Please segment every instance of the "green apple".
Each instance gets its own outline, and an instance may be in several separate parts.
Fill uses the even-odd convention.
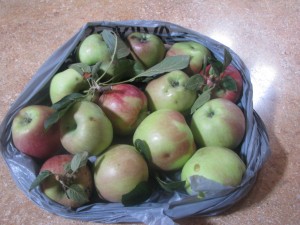
[[[13,120],[12,125],[12,139],[15,146],[18,150],[30,156],[37,158],[44,159],[49,157],[55,153],[62,148],[60,140],[59,128],[57,124],[53,126],[47,130],[44,127],[44,122],[55,112],[51,107],[40,105],[31,105],[23,108],[17,113]]]
[[[206,146],[215,146],[226,147],[231,149],[235,149],[239,145],[243,139],[245,132],[245,118],[243,113],[241,109],[234,103],[226,99],[222,98],[217,98],[207,102],[202,106],[193,114],[191,122],[191,129],[193,133],[196,143],[201,147]]]
[[[149,174],[148,167],[146,162],[142,156],[134,147],[130,145],[121,144],[111,146],[105,153],[98,157],[94,164],[94,182],[98,193],[100,197],[108,201],[113,202],[122,202],[122,196],[130,192],[140,183],[144,181],[148,181]]]
[[[172,45],[168,51],[167,50],[166,56],[187,55],[191,57],[190,60],[189,66],[186,71],[188,75],[193,75],[200,72],[203,66],[204,59],[211,56],[211,53],[208,48],[194,41],[188,41],[186,42],[178,42]]]
[[[132,52],[133,58],[138,60],[139,61],[147,68],[149,68],[160,62],[165,56],[166,49],[165,48],[163,41],[156,35],[147,33],[133,32],[127,37],[127,41],[130,47]]]
[[[101,34],[96,33],[90,35],[85,38],[79,46],[77,54],[79,61],[88,65],[93,65],[97,63],[97,62],[110,61],[111,59],[111,55],[110,51],[103,38]]]
[[[195,149],[194,139],[191,131],[182,114],[177,111],[168,109],[162,109],[153,112],[143,120],[136,130],[133,137],[133,142],[139,139],[146,142],[149,148],[151,155],[151,163],[154,167],[165,171],[169,171],[176,170],[182,168],[185,163],[191,156],[194,153]]]
[[[112,125],[110,121],[102,110],[97,104],[87,101],[81,101],[74,104],[66,113],[60,120],[60,129],[61,141],[64,148],[70,153],[75,154],[80,152],[87,151],[91,155],[98,155],[104,151],[111,144],[113,137],[113,130]]]
[[[244,173],[246,169],[246,167],[244,163],[238,155],[233,151],[227,148],[214,146],[204,147],[197,150],[191,158],[187,161],[182,170],[181,175],[181,180],[186,182],[186,190],[190,195],[199,194],[193,190],[192,191],[190,180],[191,176],[201,176],[205,178],[221,184],[225,186],[238,186],[241,182]]]
[[[176,110],[184,114],[189,111],[197,97],[197,92],[195,91],[188,90],[185,86],[189,78],[187,74],[181,71],[173,71],[164,75],[149,82],[146,87],[145,91],[148,97],[149,101],[149,107],[152,112],[159,109],[169,109]]]
[[[57,102],[67,95],[77,92],[81,92],[88,89],[89,85],[86,79],[80,73],[73,69],[70,68],[56,74],[52,79],[50,83],[50,88],[49,93],[51,101],[53,104]]]

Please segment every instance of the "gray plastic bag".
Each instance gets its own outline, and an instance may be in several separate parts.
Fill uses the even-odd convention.
[[[198,33],[171,23],[159,21],[140,21],[100,22],[87,23],[69,40],[57,50],[49,58],[40,68],[24,89],[7,113],[0,127],[1,146],[1,152],[13,178],[24,194],[36,204],[47,211],[66,218],[105,223],[116,223],[127,222],[131,223],[142,222],[146,224],[157,225],[161,224],[168,225],[175,224],[174,220],[181,218],[193,216],[211,216],[220,214],[229,208],[245,196],[253,186],[258,172],[270,154],[267,132],[261,119],[253,109],[252,100],[252,87],[249,72],[239,56],[229,49],[233,59],[232,63],[243,75],[243,95],[239,104],[245,114],[247,125],[246,135],[242,144],[239,154],[248,167],[241,184],[234,188],[224,188],[219,196],[209,195],[201,200],[194,196],[190,196],[180,192],[168,193],[162,190],[156,192],[145,202],[137,206],[125,207],[119,203],[107,203],[96,201],[75,210],[65,207],[54,202],[45,197],[38,188],[28,192],[29,188],[39,171],[40,164],[30,157],[19,152],[13,145],[11,135],[11,127],[13,118],[20,109],[31,104],[43,104],[50,105],[49,94],[48,95],[50,81],[54,74],[67,68],[69,64],[75,62],[75,49],[80,41],[91,33],[100,32],[104,29],[111,29],[123,37],[134,31],[153,33],[159,36],[167,43],[190,40],[198,42],[210,49],[219,60],[223,60],[224,45]]]

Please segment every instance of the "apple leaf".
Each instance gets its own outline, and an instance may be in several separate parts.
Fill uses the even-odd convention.
[[[224,49],[224,58],[223,69],[222,73],[224,71],[231,62],[232,61],[232,57],[229,51],[225,48]]]
[[[147,142],[140,139],[136,139],[138,140],[135,140],[134,144],[136,149],[141,153],[148,163],[150,163],[152,160],[151,152],[147,143],[145,143]]]
[[[81,167],[85,166],[87,164],[88,158],[88,152],[84,151],[85,152],[78,153],[74,155],[71,161],[70,166],[71,170],[74,172],[75,172]]]
[[[211,96],[211,92],[212,88],[206,90],[201,94],[199,94],[197,99],[195,101],[192,107],[191,108],[191,114],[195,113],[194,112],[208,101],[210,100]]]
[[[208,61],[211,65],[211,67],[209,71],[209,74],[212,75],[219,77],[220,75],[223,71],[223,63],[214,58],[210,58]]]
[[[90,66],[84,63],[74,63],[76,64],[72,64],[68,67],[71,69],[74,69],[76,71],[80,74],[82,75],[86,73],[91,73],[92,71]]]
[[[97,62],[96,64],[92,66],[91,73],[92,76],[94,80],[97,80],[99,76],[98,72],[99,72],[101,64],[103,63],[101,62]]]
[[[222,85],[224,89],[231,91],[237,91],[237,85],[235,80],[230,76],[224,76],[224,77],[221,81],[221,85]]]
[[[118,35],[117,38],[117,58],[120,59],[125,57],[129,55],[130,54],[130,50],[124,42]]]
[[[157,175],[156,174],[155,178],[162,189],[163,189],[168,192],[171,192],[179,190],[184,189],[185,185],[185,181],[174,181],[170,180],[166,181],[167,180],[163,180]]]
[[[80,185],[76,184],[73,184],[66,190],[66,194],[68,198],[80,203],[88,202],[89,200],[87,193],[84,190]]]
[[[85,96],[85,95],[78,93],[73,93],[71,94],[66,96],[56,103],[52,105],[52,108],[56,110],[53,114],[50,115],[44,123],[44,127],[46,130],[48,129],[60,119],[68,110],[74,103],[84,98]]]
[[[133,71],[135,76],[136,75],[140,74],[146,71],[145,70],[145,69],[142,63],[138,61],[135,61],[134,59]]]
[[[69,173],[69,174],[72,173],[71,165],[70,161],[69,163],[64,164],[64,170],[66,174]]]
[[[205,76],[206,70],[206,69],[208,65],[209,58],[205,55],[203,61],[202,71],[200,71],[200,75],[201,73],[202,72]]]
[[[178,55],[176,56],[171,56],[164,58],[164,60],[145,71],[141,73],[134,77],[131,81],[133,81],[137,78],[144,77],[149,77],[176,70],[180,70],[185,68],[189,65],[190,57],[191,56],[183,55]]]
[[[45,171],[41,171],[31,185],[29,189],[29,191],[33,190],[35,188],[40,185],[40,183],[50,176],[54,174],[52,172],[48,170],[43,170]]]
[[[105,42],[110,50],[112,56],[112,60],[114,60],[116,58],[118,59],[123,58],[129,55],[130,54],[130,50],[121,38],[116,35],[113,31],[107,30],[103,30],[101,34]]]
[[[149,182],[144,181],[142,182],[140,182],[133,190],[128,193],[123,195],[121,201],[124,206],[131,206],[139,204],[143,202],[149,198],[151,196],[152,192],[152,191],[148,183]]]
[[[112,56],[115,54],[116,42],[117,42],[115,33],[111,32],[113,31],[107,30],[103,30],[101,33],[102,36],[104,41],[109,49]]]
[[[44,128],[47,130],[53,125],[58,122],[61,117],[65,114],[72,105],[71,104],[66,107],[58,111],[57,111],[50,115],[44,123]]]
[[[185,88],[188,90],[195,91],[199,90],[199,89],[204,83],[204,79],[201,75],[197,74],[194,75],[190,77],[185,85]]]
[[[80,99],[84,98],[84,95],[79,93],[73,93],[71,94],[66,96],[61,99],[61,100],[56,103],[54,103],[51,107],[56,110],[57,110],[57,111],[62,109],[66,107],[72,103],[79,100]]]
[[[131,77],[136,73],[132,70],[134,69],[135,61],[130,59],[124,58],[122,59],[117,60],[117,64],[115,68],[114,75],[115,78],[120,79],[124,79],[124,77]]]

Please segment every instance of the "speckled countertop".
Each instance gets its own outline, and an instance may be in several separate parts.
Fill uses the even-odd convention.
[[[162,1],[105,0],[99,1],[63,1],[33,0],[29,1],[17,0],[0,0],[0,72],[0,116],[1,122],[9,108],[27,83],[46,59],[60,46],[79,30],[88,21],[112,21],[136,19],[151,19],[167,21],[192,29],[217,40],[232,48],[243,60],[250,70],[254,91],[254,107],[264,121],[268,130],[272,152],[271,156],[259,174],[258,179],[253,189],[245,198],[226,213],[216,217],[183,219],[175,222],[182,224],[271,224],[299,224],[300,218],[300,165],[299,161],[300,147],[300,118],[299,114],[300,104],[300,44],[299,40],[300,4],[298,0],[281,1],[277,0],[253,1],[240,0],[222,1],[184,0]],[[51,214],[39,208],[24,196],[22,192],[16,186],[2,157],[0,157],[0,225],[12,224],[16,225],[59,224],[94,224],[66,219]]]

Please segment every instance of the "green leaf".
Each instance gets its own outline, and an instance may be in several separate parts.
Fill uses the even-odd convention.
[[[68,106],[69,104],[84,98],[84,95],[79,93],[72,93],[64,97],[59,101],[51,106],[53,109],[57,110],[57,111],[62,109]]]
[[[134,144],[136,149],[141,153],[148,163],[150,163],[152,160],[151,152],[147,143],[145,143],[147,142],[140,139],[136,139],[138,140],[135,140]]]
[[[103,30],[101,33],[102,36],[104,41],[108,47],[110,51],[111,55],[113,55],[115,51],[116,43],[116,39],[115,35],[112,31],[108,30]]]
[[[208,64],[208,60],[209,60],[207,56],[205,55],[203,61],[203,65],[202,67],[203,75],[207,74],[206,73],[206,69]]]
[[[68,95],[63,98],[58,102],[52,105],[52,108],[56,110],[53,114],[50,115],[44,123],[44,127],[46,130],[48,129],[57,122],[58,122],[61,117],[66,113],[73,104],[80,100],[84,98],[85,96],[79,93],[73,93],[69,95]]]
[[[88,152],[84,151],[85,152],[75,154],[72,159],[71,162],[70,167],[73,172],[75,172],[81,167],[86,165],[88,160]]]
[[[133,69],[134,73],[135,76],[144,72],[145,72],[145,69],[142,63],[138,61],[134,61]]]
[[[64,169],[65,173],[72,173],[71,165],[70,161],[69,163],[64,164]]]
[[[43,172],[42,170],[36,178],[31,185],[29,189],[29,191],[33,190],[35,188],[40,185],[40,183],[50,176],[54,174],[52,172],[48,170],[44,170]]]
[[[145,201],[150,197],[152,192],[148,182],[144,181],[140,183],[133,189],[133,190],[128,193],[123,195],[121,200],[123,205],[126,206],[131,206],[139,204]]]
[[[230,76],[224,76],[224,77],[221,81],[221,85],[222,85],[224,89],[232,91],[237,91],[237,85],[235,80]]]
[[[58,111],[57,111],[50,115],[44,123],[44,128],[47,130],[53,125],[59,121],[61,117],[65,116],[64,115],[69,109],[72,105],[70,103],[70,105]]]
[[[170,181],[165,181],[161,179],[160,178],[157,174],[155,177],[155,178],[160,186],[160,187],[166,191],[171,192],[181,190],[183,190],[185,186],[185,181],[174,181],[168,180]]]
[[[209,62],[211,64],[211,68],[209,72],[210,75],[214,75],[219,77],[220,75],[223,71],[223,66],[222,62],[221,62],[216,59],[210,59]]]
[[[130,50],[121,38],[116,35],[113,31],[107,30],[103,30],[101,34],[110,51],[112,56],[112,60],[116,59],[114,58],[120,59],[125,57],[129,55],[130,54]]]
[[[94,80],[97,80],[99,76],[98,72],[99,72],[101,64],[103,63],[101,62],[97,62],[96,64],[92,66],[92,70],[91,73]]]
[[[148,77],[158,75],[163,73],[170,72],[176,70],[180,70],[185,68],[189,65],[190,57],[191,56],[183,55],[176,55],[178,56],[174,56],[166,57],[164,60],[145,71],[138,75],[133,78],[146,77]]]
[[[125,77],[129,77],[132,76],[133,72],[134,61],[130,59],[125,58],[117,60],[117,64],[115,68],[114,75],[116,77],[121,79],[122,81]]]
[[[88,195],[87,194],[81,186],[77,184],[73,184],[67,189],[66,194],[68,197],[68,198],[80,203],[84,203],[89,201]]]
[[[90,66],[84,63],[74,63],[76,64],[72,64],[68,67],[71,69],[72,69],[76,70],[79,74],[83,75],[85,73],[91,73],[92,71]]]
[[[117,37],[117,58],[120,59],[126,57],[130,54],[130,50],[122,39],[118,36]]]
[[[192,114],[199,108],[203,105],[210,100],[211,96],[211,92],[212,88],[211,88],[209,89],[208,89],[201,94],[197,96],[199,97],[195,100],[195,101],[192,107],[191,108],[191,114]]]
[[[201,75],[197,74],[194,75],[190,77],[185,85],[185,88],[188,90],[195,91],[199,90],[199,89],[204,83],[204,79]]]
[[[224,71],[231,62],[232,61],[232,57],[229,51],[225,48],[224,49],[224,58],[223,69],[222,73]]]

